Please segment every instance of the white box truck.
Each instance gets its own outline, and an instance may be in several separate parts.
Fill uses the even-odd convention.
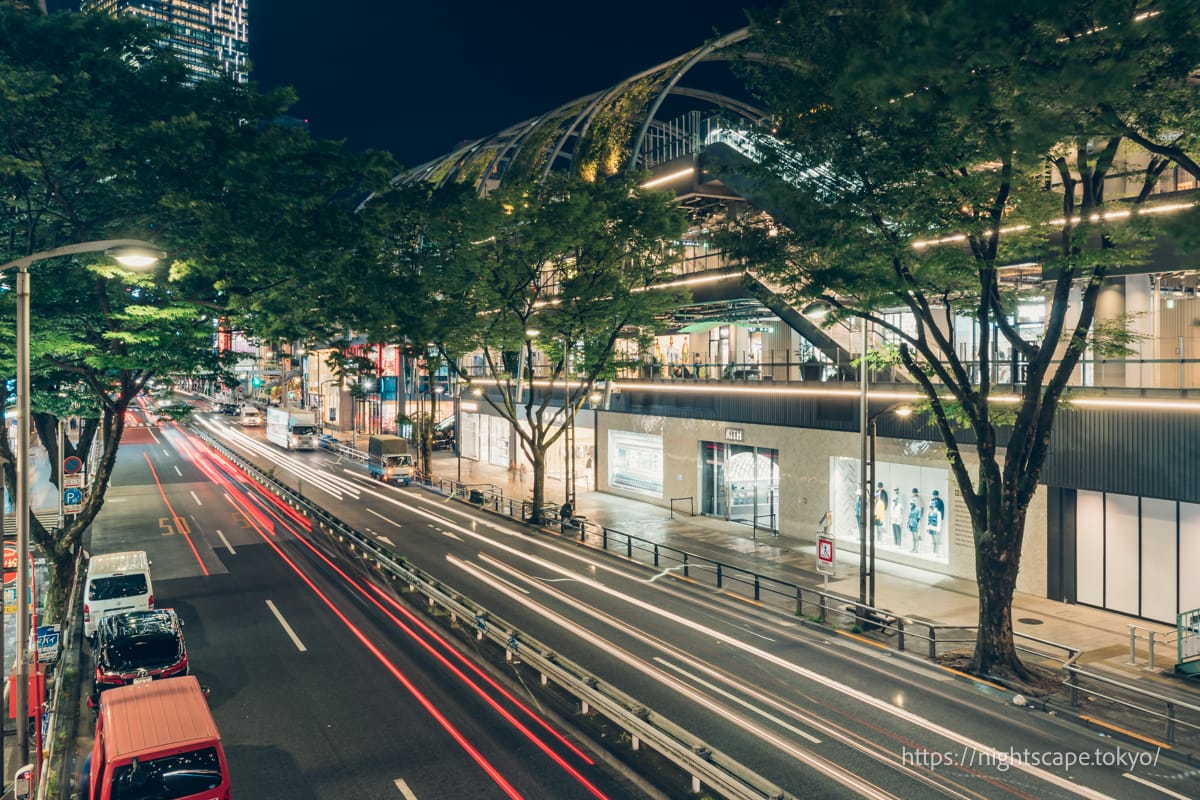
[[[315,412],[283,407],[268,407],[266,419],[266,440],[286,449],[297,450],[311,450],[318,446],[318,431]]]

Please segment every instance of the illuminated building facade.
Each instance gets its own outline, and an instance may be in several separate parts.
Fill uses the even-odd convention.
[[[247,81],[248,35],[248,0],[83,0],[81,10],[116,15],[129,15],[139,17],[166,30],[166,39],[172,49],[191,69],[196,75],[204,78],[215,77],[219,74],[233,74],[239,83]]]

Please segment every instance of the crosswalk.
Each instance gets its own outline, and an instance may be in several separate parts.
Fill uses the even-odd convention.
[[[58,525],[58,514],[57,510],[35,511],[34,515],[47,529]],[[7,512],[4,516],[4,536],[16,536],[16,519],[14,515]]]

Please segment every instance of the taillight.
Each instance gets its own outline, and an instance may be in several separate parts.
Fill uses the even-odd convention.
[[[90,607],[86,602],[83,608],[84,619],[85,623],[90,623]]]
[[[148,606],[148,607],[152,609],[154,608],[154,597],[151,593],[151,595],[149,595]]]

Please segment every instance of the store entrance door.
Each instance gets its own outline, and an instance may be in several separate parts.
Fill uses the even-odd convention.
[[[726,518],[727,498],[724,475],[725,446],[723,443],[701,442],[701,474],[700,479],[701,515]]]
[[[778,450],[774,449],[716,442],[701,442],[701,513],[773,531],[779,530],[779,483]]]

